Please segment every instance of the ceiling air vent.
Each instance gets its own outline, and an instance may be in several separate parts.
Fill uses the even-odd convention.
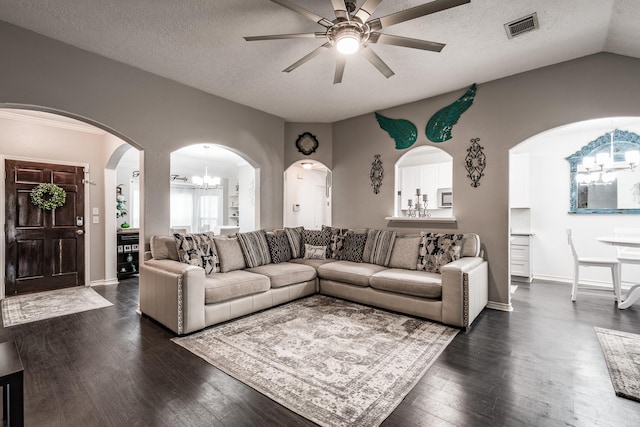
[[[522,34],[539,28],[537,13],[534,13],[518,19],[514,21],[508,23],[504,25],[507,35],[510,39],[514,37]]]

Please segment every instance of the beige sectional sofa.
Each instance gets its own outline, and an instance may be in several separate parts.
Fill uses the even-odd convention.
[[[153,236],[150,242],[150,250],[140,268],[140,311],[180,335],[190,333],[212,325],[317,293],[349,300],[416,316],[463,328],[468,327],[487,304],[488,294],[488,263],[483,259],[478,234],[469,233],[464,235],[464,244],[461,250],[460,258],[443,266],[438,274],[412,268],[416,263],[401,252],[408,243],[415,242],[415,237],[399,237],[391,251],[389,266],[343,260],[294,258],[290,261],[247,268],[236,255],[220,257],[223,272],[205,274],[204,268],[180,262],[173,236]],[[237,243],[231,240],[227,242],[216,240],[217,244],[229,245]]]

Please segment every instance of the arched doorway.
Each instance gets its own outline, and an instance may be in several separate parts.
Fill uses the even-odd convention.
[[[104,168],[114,148],[119,144],[131,143],[116,136],[115,132],[83,118],[74,118],[72,114],[48,109],[34,110],[38,107],[27,106],[31,109],[20,109],[14,104],[9,109],[0,104],[0,147],[3,159],[1,166],[4,170],[6,158],[47,163],[74,165],[84,168],[84,209],[80,219],[76,217],[75,224],[82,224],[81,228],[84,233],[84,286],[114,283],[108,273],[108,255],[111,247],[115,253],[115,237],[112,245],[105,230],[111,212],[105,202],[104,192],[108,189]],[[5,238],[0,245],[2,267],[6,274],[6,255]],[[3,273],[2,296],[4,296],[5,275]],[[4,223],[6,214],[3,209],[0,215]],[[2,187],[2,199],[6,201],[6,195]]]
[[[320,162],[309,160],[302,160],[291,165],[284,173],[284,214],[283,223],[285,227],[292,227],[303,226],[308,229],[320,229],[323,225],[332,226],[332,220],[331,208],[332,204],[332,178],[330,169]]]
[[[170,228],[176,231],[201,232],[212,231],[216,234],[226,234],[250,231],[259,228],[259,169],[253,166],[253,162],[244,155],[217,144],[200,143],[181,148],[171,153],[170,195],[171,201]]]

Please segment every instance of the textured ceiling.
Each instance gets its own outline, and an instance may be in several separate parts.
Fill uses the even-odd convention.
[[[357,54],[348,58],[342,84],[332,85],[336,51],[328,50],[289,74],[281,71],[323,43],[324,39],[306,39],[246,42],[242,36],[322,31],[323,27],[268,0],[1,0],[0,19],[67,43],[295,122],[331,122],[429,97],[544,66],[604,51],[640,58],[640,0],[473,0],[468,4],[396,25],[382,32],[445,43],[446,47],[440,53],[376,44],[372,48],[396,73],[387,80],[370,64]],[[537,11],[541,29],[512,39],[507,39],[503,24]],[[425,3],[421,0],[385,0],[375,11],[374,18]],[[333,20],[330,0],[290,0],[317,14]]]

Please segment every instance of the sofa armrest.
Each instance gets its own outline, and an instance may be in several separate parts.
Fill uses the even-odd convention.
[[[443,323],[467,328],[488,303],[488,263],[481,257],[463,257],[442,267],[442,318]]]
[[[143,263],[140,267],[140,311],[154,319],[173,331],[180,335],[203,329],[205,325],[205,315],[204,268],[190,265],[171,260],[152,260]]]

